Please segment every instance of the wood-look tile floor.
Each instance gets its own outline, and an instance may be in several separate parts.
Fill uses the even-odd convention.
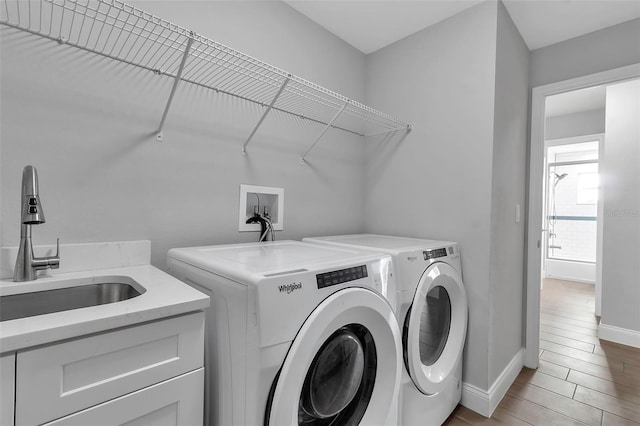
[[[640,425],[640,349],[604,341],[597,338],[598,319],[594,314],[595,299],[593,286],[565,281],[546,279],[541,294],[540,332],[540,361],[538,370],[524,368],[490,419],[485,418],[460,405],[456,409],[445,424],[449,426],[468,425],[573,425],[612,426]]]

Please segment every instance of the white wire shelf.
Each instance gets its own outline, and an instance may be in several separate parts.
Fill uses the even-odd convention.
[[[162,141],[162,130],[178,83],[182,81],[260,105],[266,109],[243,146],[243,153],[265,117],[272,110],[312,121],[324,126],[321,133],[302,157],[301,161],[330,127],[362,136],[376,135],[400,131],[410,131],[412,125],[254,58],[153,15],[118,0],[4,0],[0,14],[0,24],[21,30],[162,75],[173,77],[174,83],[157,132],[157,139]]]

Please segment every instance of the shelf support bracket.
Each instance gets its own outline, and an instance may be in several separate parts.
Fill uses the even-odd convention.
[[[345,103],[329,122],[311,145],[306,151],[300,158],[299,161],[301,165],[305,165],[305,158],[318,142],[322,138],[326,132],[345,109],[351,101],[347,100]]]
[[[179,82],[181,80],[181,76],[192,45],[194,41],[194,34],[192,31],[190,36],[187,40],[186,46],[176,75],[163,114],[160,124],[156,133],[156,141],[163,141],[163,134],[162,130],[166,120],[169,110]]]
[[[264,120],[269,113],[284,90],[291,78],[290,74],[284,81],[277,93],[260,119],[247,139],[244,143],[242,149],[242,155],[246,155],[246,148],[249,143]]]
[[[392,129],[382,131],[374,133],[366,134],[363,136],[368,137],[369,137],[392,133],[399,131],[406,131],[407,133],[411,132],[412,128],[412,124],[409,124],[404,127],[400,127]]]

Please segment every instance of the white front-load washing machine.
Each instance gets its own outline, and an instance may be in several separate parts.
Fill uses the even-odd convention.
[[[399,405],[399,423],[406,426],[424,426],[441,425],[456,407],[461,398],[462,356],[466,336],[468,311],[466,293],[462,280],[460,253],[456,243],[449,242],[369,234],[307,238],[304,241],[340,247],[347,247],[389,254],[393,259],[396,278],[397,297],[396,314],[403,331],[403,358],[404,368]]]
[[[170,273],[211,296],[211,307],[206,310],[205,391],[205,424],[224,426],[266,425],[273,426],[306,425],[310,426],[379,425],[397,425],[398,398],[402,375],[402,351],[401,332],[388,297],[395,298],[396,290],[391,271],[392,261],[389,255],[293,241],[270,242],[171,249],[167,255]]]

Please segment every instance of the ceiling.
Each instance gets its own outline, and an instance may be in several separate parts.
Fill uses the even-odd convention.
[[[282,0],[292,7],[359,50],[366,54],[374,52],[407,36],[454,15],[483,1],[478,0]],[[530,50],[533,50],[640,17],[640,0],[502,0],[506,8]]]
[[[549,117],[562,115],[584,111],[600,110],[605,108],[606,96],[606,86],[597,86],[568,92],[546,97],[545,104],[545,116]]]

